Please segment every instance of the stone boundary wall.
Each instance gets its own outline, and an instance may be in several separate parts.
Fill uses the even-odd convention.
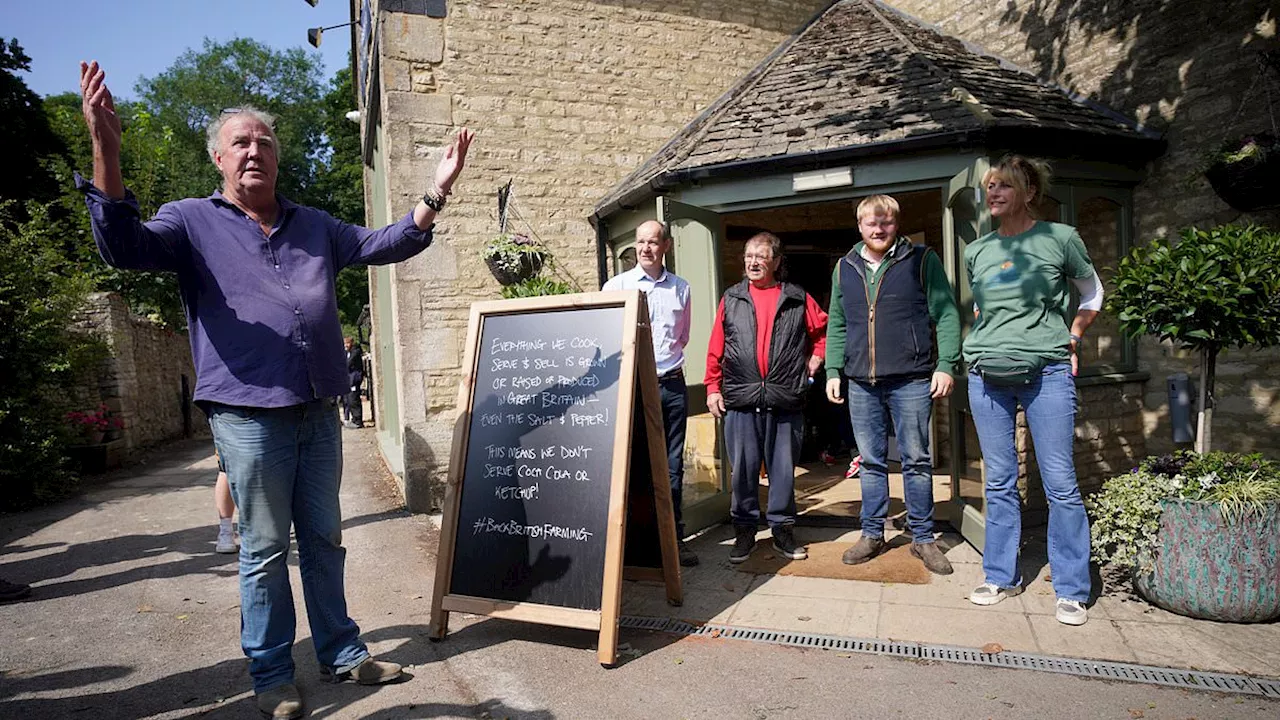
[[[587,220],[596,201],[816,13],[830,0],[764,0],[748,3],[696,0],[641,2],[629,0],[455,0],[445,20],[385,9],[404,5],[385,0],[378,11],[381,115],[385,144],[389,218],[399,218],[420,199],[441,147],[456,127],[469,126],[478,132],[465,173],[437,224],[435,245],[392,270],[399,343],[401,408],[406,447],[405,492],[409,509],[428,512],[442,503],[469,307],[474,301],[498,298],[499,288],[480,259],[479,250],[498,232],[496,190],[513,178],[516,208],[526,222],[514,220],[514,230],[534,233],[554,252],[561,278],[584,290],[597,290],[595,232]]]
[[[1175,234],[1185,226],[1254,221],[1280,230],[1280,211],[1272,210],[1249,215],[1236,212],[1219,199],[1199,173],[1205,155],[1228,137],[1270,126],[1264,92],[1260,88],[1243,104],[1256,73],[1256,51],[1278,48],[1276,6],[1269,0],[1160,2],[1141,0],[1120,3],[1107,0],[889,0],[889,5],[1009,61],[1080,96],[1101,103],[1160,132],[1168,143],[1168,151],[1147,168],[1148,178],[1134,190],[1136,243]],[[1280,457],[1280,350],[1229,350],[1219,358],[1213,447]],[[1198,357],[1146,337],[1139,341],[1139,368],[1152,376],[1142,389],[1142,424],[1149,453],[1172,451],[1165,379],[1177,372],[1198,375]],[[1137,390],[1127,384],[1122,391],[1127,397]]]
[[[90,296],[76,326],[100,337],[107,345],[110,355],[103,363],[95,378],[69,391],[69,396],[87,408],[97,407],[98,403],[105,403],[123,422],[122,434],[126,454],[138,449],[184,436],[183,395],[182,377],[186,375],[188,399],[194,391],[196,377],[186,334],[175,332],[131,313],[124,299],[115,293],[95,293]],[[188,402],[192,435],[209,435],[208,425],[199,409]]]

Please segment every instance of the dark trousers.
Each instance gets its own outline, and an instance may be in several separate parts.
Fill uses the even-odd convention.
[[[363,425],[361,396],[359,390],[359,380],[350,387],[355,388],[350,390],[342,396],[343,418],[357,425]]]
[[[769,482],[766,518],[771,528],[794,523],[797,513],[794,492],[794,466],[800,452],[804,428],[803,413],[799,411],[749,410],[735,410],[729,409],[724,417],[724,432],[731,465],[731,481],[732,495],[731,518],[735,525],[757,527],[760,517],[759,496],[760,470],[762,461],[767,468]]]
[[[671,495],[678,538],[684,538],[684,526],[682,520],[682,497],[684,466],[683,456],[687,430],[688,407],[687,386],[682,372],[675,372],[659,378],[659,385],[668,453],[668,466]]]

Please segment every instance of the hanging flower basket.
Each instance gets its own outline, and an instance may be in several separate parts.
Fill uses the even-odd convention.
[[[1204,174],[1217,194],[1233,208],[1245,212],[1272,207],[1280,205],[1280,146],[1272,133],[1265,132],[1244,137],[1223,147]]]
[[[541,270],[547,257],[547,252],[543,247],[526,236],[502,234],[492,241],[483,249],[482,256],[491,273],[500,284],[506,286],[517,284],[536,276]]]

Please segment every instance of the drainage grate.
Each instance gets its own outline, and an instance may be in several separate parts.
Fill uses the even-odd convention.
[[[619,622],[622,628],[650,630],[682,635],[712,637],[772,644],[958,663],[1032,670],[1208,691],[1260,695],[1280,700],[1280,680],[1115,662],[1078,659],[1009,651],[990,653],[963,647],[887,641],[742,627],[719,624],[695,624],[675,619],[623,615]]]

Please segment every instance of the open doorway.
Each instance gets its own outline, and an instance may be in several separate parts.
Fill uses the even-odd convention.
[[[723,214],[725,238],[720,252],[721,276],[726,287],[743,277],[743,253],[746,240],[764,229],[781,237],[784,248],[783,278],[801,286],[825,308],[829,305],[832,274],[838,262],[859,240],[855,211],[859,198],[845,200]],[[861,507],[860,480],[846,477],[852,456],[856,455],[846,405],[831,405],[825,398],[825,382],[821,370],[812,387],[806,406],[806,435],[795,477],[799,525],[857,527]],[[944,258],[943,205],[941,188],[892,194],[901,207],[899,231],[915,243],[927,245]],[[931,442],[933,448],[935,499],[940,505],[952,498],[950,407],[945,401],[935,404]],[[891,441],[890,466],[891,517],[902,520],[905,513],[901,475]]]

